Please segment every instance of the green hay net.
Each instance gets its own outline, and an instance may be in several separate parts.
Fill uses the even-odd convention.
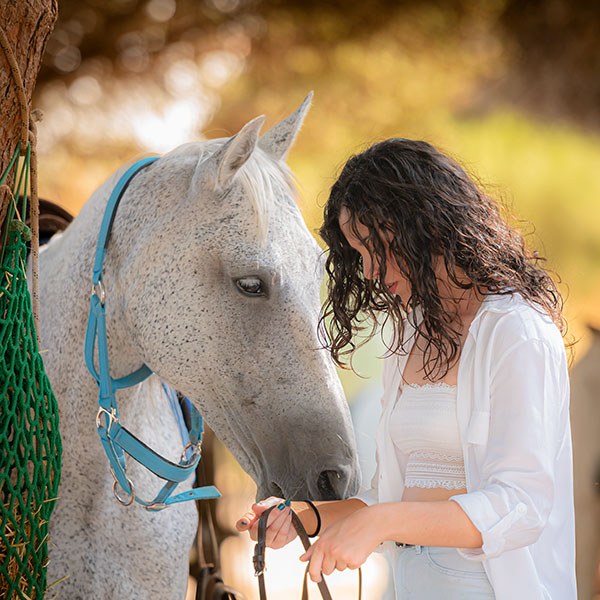
[[[47,591],[46,568],[48,560],[48,523],[55,504],[60,476],[61,441],[59,436],[57,403],[45,373],[36,338],[30,298],[26,278],[26,243],[32,234],[19,217],[14,199],[19,197],[19,188],[25,172],[24,191],[27,187],[29,160],[25,157],[12,194],[13,201],[5,220],[2,264],[0,268],[0,567],[0,598],[6,599],[41,600]],[[25,216],[26,198],[25,192],[21,214]],[[9,169],[18,163],[16,153]]]

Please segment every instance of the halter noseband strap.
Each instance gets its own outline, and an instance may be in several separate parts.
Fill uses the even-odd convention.
[[[111,472],[115,480],[113,487],[114,496],[122,505],[129,506],[135,501],[148,510],[161,510],[172,504],[188,500],[216,498],[221,495],[214,486],[201,487],[172,496],[177,486],[193,474],[200,459],[203,424],[202,416],[186,398],[192,423],[188,432],[175,391],[162,384],[181,430],[185,447],[179,463],[175,463],[159,455],[120,424],[115,394],[116,390],[134,386],[150,376],[152,372],[145,364],[129,375],[115,379],[110,375],[108,354],[105,307],[106,295],[103,280],[103,266],[110,233],[119,203],[128,185],[137,173],[157,160],[158,156],[140,160],[130,167],[121,177],[110,195],[99,232],[92,277],[92,292],[85,344],[85,364],[99,386],[99,408],[96,418],[97,431],[110,464]],[[125,453],[130,456],[153,473],[167,482],[152,501],[145,501],[135,494],[134,486],[126,474]],[[125,499],[118,495],[117,484],[130,496]],[[98,354],[98,371],[94,363],[94,351],[97,347]]]

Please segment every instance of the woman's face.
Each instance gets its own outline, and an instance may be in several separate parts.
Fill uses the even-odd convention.
[[[368,249],[354,233],[352,229],[351,217],[347,208],[342,207],[339,218],[339,225],[349,245],[359,252],[362,256],[363,268],[363,274],[366,279],[380,279],[380,275],[379,270],[380,266],[375,253],[371,254]],[[394,257],[390,255],[389,248],[386,243],[386,255],[385,259],[386,271],[384,284],[389,288],[390,293],[398,295],[405,301],[411,296],[411,289],[410,282],[401,271]],[[369,236],[369,231],[367,227],[357,221],[356,226],[359,236],[365,239]]]

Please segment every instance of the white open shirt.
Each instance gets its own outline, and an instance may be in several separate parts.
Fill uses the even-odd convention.
[[[574,514],[572,475],[572,453],[569,414],[569,385],[566,355],[561,334],[550,318],[529,305],[519,293],[486,296],[470,326],[460,359],[457,378],[457,415],[465,466],[467,493],[452,497],[463,509],[483,536],[483,546],[476,549],[457,549],[465,558],[482,561],[498,600],[576,600]],[[401,376],[414,339],[415,327],[423,319],[420,305],[404,321],[405,354],[384,358],[382,412],[376,435],[377,467],[370,489],[356,497],[369,505],[379,502],[396,502],[402,499],[405,466],[397,456],[389,431],[390,415],[402,380]],[[400,551],[389,541],[382,546],[390,552],[393,567]]]

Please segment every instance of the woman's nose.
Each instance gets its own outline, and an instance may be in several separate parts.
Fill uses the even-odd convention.
[[[375,267],[373,263],[370,259],[365,259],[363,256],[363,273],[365,278],[373,280],[379,278],[379,269]]]

